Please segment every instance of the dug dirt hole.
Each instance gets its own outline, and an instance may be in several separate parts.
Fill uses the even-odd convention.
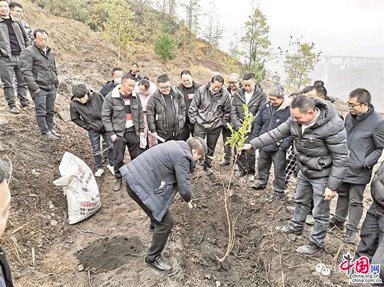
[[[134,257],[139,257],[144,249],[143,243],[136,237],[129,238],[125,236],[115,236],[117,237],[103,238],[93,242],[82,250],[78,251],[76,256],[80,263],[84,268],[102,272],[106,271],[113,270],[129,262]]]

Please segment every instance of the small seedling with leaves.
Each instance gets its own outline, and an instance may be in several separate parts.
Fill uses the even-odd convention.
[[[247,137],[250,133],[252,128],[252,123],[254,118],[253,114],[249,112],[248,106],[244,103],[243,107],[245,115],[242,121],[242,126],[236,131],[230,124],[226,124],[230,130],[232,135],[227,140],[226,145],[230,145],[231,149],[233,150],[237,149],[238,150],[243,147]],[[235,222],[232,217],[230,210],[228,199],[232,194],[231,189],[231,185],[234,173],[234,166],[232,169],[227,187],[225,185],[223,180],[224,190],[224,204],[227,218],[228,228],[228,240],[227,249],[225,255],[221,258],[217,258],[219,262],[223,262],[226,258],[231,252],[234,246],[235,240]],[[238,156],[236,154],[235,161],[236,162]]]

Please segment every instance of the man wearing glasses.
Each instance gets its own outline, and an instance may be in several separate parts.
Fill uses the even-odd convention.
[[[231,136],[231,131],[226,127],[228,126],[223,126],[222,133],[224,148],[224,156],[223,160],[218,165],[223,166],[230,165],[231,161],[231,148],[229,145],[225,145],[227,138]],[[229,84],[227,89],[230,95],[231,99],[232,100],[234,96],[239,90],[241,86],[238,73],[233,73],[228,76],[228,84]]]
[[[157,78],[158,89],[148,102],[147,107],[147,114],[148,126],[151,136],[158,139],[159,143],[171,140],[180,140],[182,131],[186,121],[186,107],[183,95],[171,87],[171,82],[168,75],[162,75]]]
[[[382,117],[375,111],[371,101],[371,96],[368,90],[359,88],[354,90],[350,93],[348,103],[349,113],[346,117],[345,122],[345,126],[347,133],[347,141],[349,152],[348,168],[343,179],[343,183],[337,191],[339,196],[337,201],[337,205],[335,215],[330,222],[330,227],[337,227],[343,230],[349,212],[349,217],[346,226],[346,234],[343,240],[348,243],[354,243],[355,241],[363,211],[363,196],[366,185],[370,181],[373,167],[378,161],[382,153],[384,146],[384,122]]]

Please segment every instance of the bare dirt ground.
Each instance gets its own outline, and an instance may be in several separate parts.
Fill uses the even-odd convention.
[[[129,197],[124,189],[118,192],[112,192],[113,176],[106,171],[104,177],[98,181],[101,193],[102,207],[95,215],[85,221],[75,225],[68,225],[66,200],[61,189],[54,186],[51,181],[59,177],[58,166],[65,150],[71,152],[82,158],[93,168],[93,161],[89,144],[84,132],[65,120],[65,108],[70,100],[62,95],[58,101],[59,112],[56,117],[58,130],[63,133],[63,140],[57,143],[43,142],[38,133],[33,109],[25,110],[18,116],[10,115],[6,107],[1,104],[0,129],[0,157],[10,159],[14,169],[11,185],[12,195],[12,210],[8,227],[1,243],[6,249],[11,263],[16,285],[21,287],[40,286],[188,286],[346,286],[349,280],[345,274],[333,273],[329,276],[322,276],[314,270],[319,262],[335,268],[347,250],[353,253],[356,245],[346,245],[340,240],[342,233],[334,230],[327,236],[326,250],[314,256],[303,256],[294,252],[296,248],[307,241],[311,228],[307,226],[303,235],[296,238],[286,236],[275,230],[276,226],[283,224],[291,217],[287,202],[271,201],[267,198],[271,187],[261,192],[253,192],[247,182],[235,180],[234,193],[230,200],[232,214],[236,221],[236,241],[234,250],[223,264],[219,264],[216,258],[224,254],[227,242],[227,225],[223,202],[223,183],[229,179],[230,168],[215,167],[215,176],[208,179],[199,166],[192,179],[196,207],[191,211],[179,197],[172,207],[176,223],[164,253],[174,266],[173,273],[166,274],[155,271],[144,264],[143,259],[151,238],[148,218]],[[295,185],[292,181],[290,193]]]

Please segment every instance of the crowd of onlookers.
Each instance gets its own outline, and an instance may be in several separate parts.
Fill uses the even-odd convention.
[[[306,221],[314,226],[308,243],[299,247],[296,252],[310,255],[322,249],[327,232],[331,228],[346,229],[343,240],[348,243],[354,243],[359,230],[361,239],[356,256],[366,256],[384,269],[384,174],[382,165],[373,178],[371,188],[373,202],[367,213],[361,231],[359,226],[363,213],[364,190],[371,179],[373,166],[378,162],[384,147],[384,122],[382,116],[372,107],[370,91],[360,88],[353,90],[349,95],[347,105],[349,112],[344,118],[333,106],[334,99],[329,96],[323,82],[318,81],[299,92],[288,95],[280,83],[275,83],[266,93],[251,71],[241,75],[234,73],[227,75],[227,86],[223,76],[218,74],[212,77],[207,84],[197,84],[189,70],[182,70],[179,84],[173,83],[167,74],[159,75],[155,83],[139,74],[139,64],[132,63],[131,71],[125,73],[119,68],[112,68],[112,78],[98,91],[89,90],[85,84],[73,84],[69,115],[74,123],[88,132],[96,166],[95,177],[101,177],[104,172],[104,164],[115,177],[113,191],[119,191],[122,186],[121,168],[124,164],[126,147],[132,160],[155,146],[170,141],[187,141],[193,136],[204,140],[207,147],[207,154],[199,161],[208,177],[214,174],[213,163],[215,150],[221,134],[224,142],[224,155],[218,166],[235,165],[236,176],[251,183],[254,190],[266,189],[272,163],[274,167],[273,190],[270,194],[272,200],[285,200],[287,186],[293,173],[297,176],[293,215],[287,225],[280,226],[278,230],[285,233],[301,234]],[[19,114],[19,109],[16,105],[16,95],[22,108],[31,106],[28,96],[28,90],[33,100],[38,127],[44,139],[50,141],[59,140],[61,136],[54,126],[54,110],[58,80],[54,54],[47,45],[48,31],[41,29],[31,30],[27,24],[18,18],[22,17],[22,5],[0,1],[0,75],[6,100],[12,113]],[[233,154],[226,141],[231,135],[228,123],[237,131],[241,126],[245,115],[245,105],[254,118],[251,131],[247,137],[245,145]],[[5,164],[1,163],[0,170],[1,190],[8,190],[7,181],[9,177]],[[337,206],[334,216],[330,219],[330,202],[338,193]],[[6,221],[9,205],[5,205],[3,214],[2,225]],[[4,269],[0,278],[4,278]]]

